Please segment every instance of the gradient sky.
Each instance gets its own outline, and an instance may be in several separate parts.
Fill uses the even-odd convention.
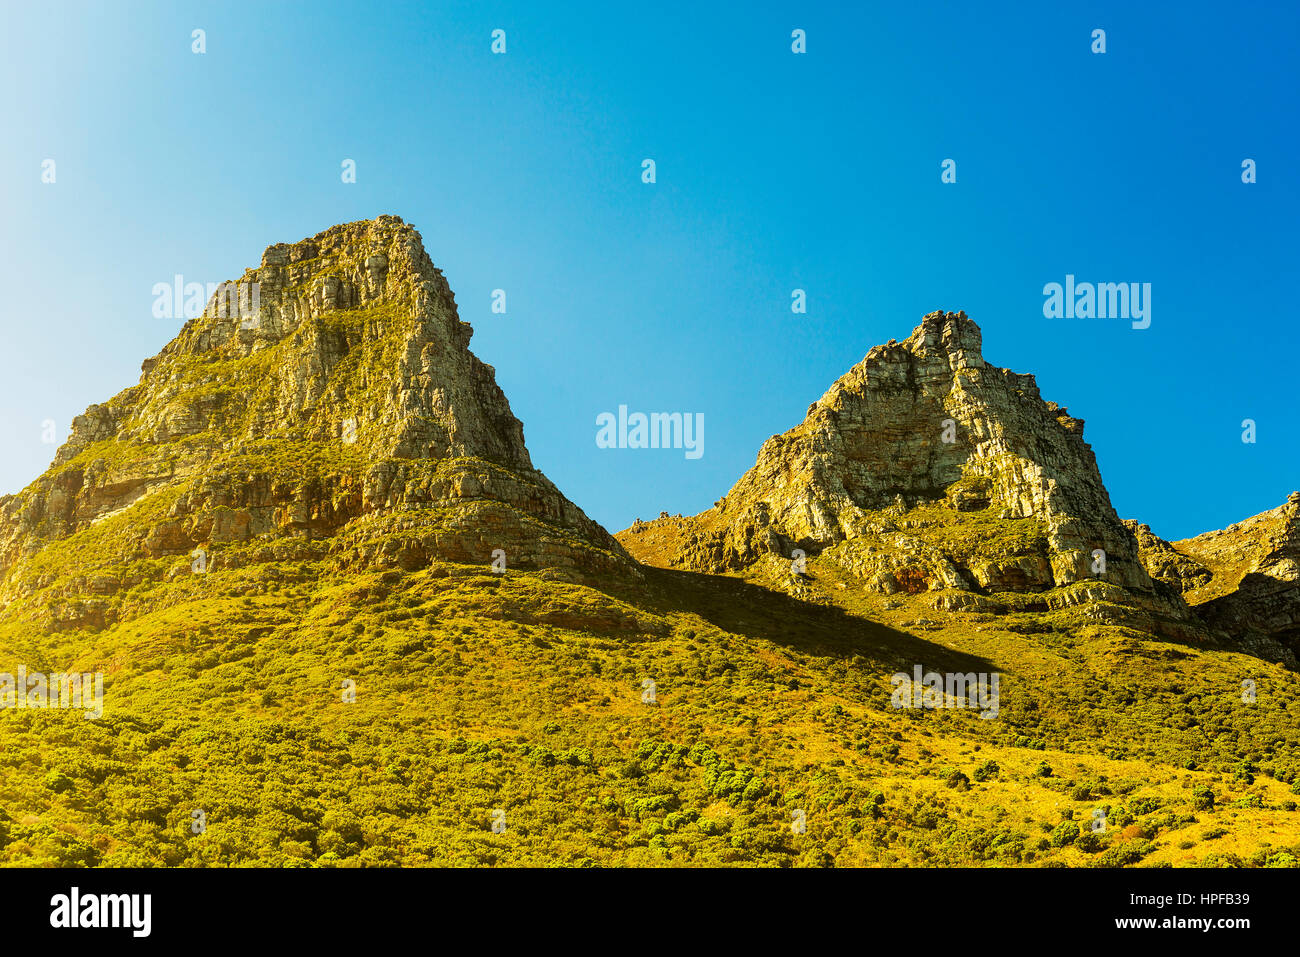
[[[906,337],[926,311],[963,309],[982,326],[987,360],[1037,377],[1043,395],[1082,418],[1117,510],[1176,540],[1279,506],[1300,483],[1295,300],[1300,204],[1297,194],[1298,4],[1017,4],[640,4],[436,3],[5,4],[0,17],[0,237],[0,315],[5,341],[0,392],[0,492],[18,491],[48,466],[55,446],[42,443],[42,421],[55,420],[61,442],[73,416],[138,381],[140,361],[161,349],[183,322],[152,317],[154,283],[235,279],[272,243],[296,241],[335,224],[393,212],[417,226],[475,333],[470,348],[495,367],[537,465],[572,499],[612,531],[665,510],[690,514],[712,505],[753,462],[761,443],[800,422],[809,404],[875,344]],[[1151,282],[1152,327],[1138,332],[1121,320],[1044,319],[1042,287],[1070,273],[1082,280]],[[595,417],[622,404],[634,410],[704,412],[706,453],[597,449]],[[808,314],[791,314],[792,289],[807,290]],[[492,289],[507,290],[507,315],[491,314]],[[943,159],[957,160],[957,184],[939,182]],[[1241,183],[1242,159],[1257,160],[1258,183]],[[807,54],[790,52],[792,29],[807,31]],[[1107,53],[1090,52],[1092,29],[1106,29]],[[657,160],[657,184],[640,182],[645,157]],[[506,30],[507,54],[490,53],[493,29]],[[1258,442],[1242,443],[1242,419],[1257,421]],[[340,163],[356,160],[357,183],[341,183]],[[57,183],[40,182],[44,159],[56,160]],[[207,53],[191,52],[193,29],[205,29]]]

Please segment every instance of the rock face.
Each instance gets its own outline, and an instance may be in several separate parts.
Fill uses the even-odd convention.
[[[870,549],[836,550],[886,591],[943,588],[1041,590],[1086,581],[1109,585],[1177,614],[1179,602],[1159,593],[1138,557],[1137,541],[1114,512],[1080,421],[1041,397],[1033,377],[993,366],[982,358],[980,328],[963,313],[933,312],[904,340],[875,347],[810,407],[803,423],[763,444],[756,463],[715,507],[692,519],[640,523],[619,537],[636,556],[680,567],[714,571],[744,568],[766,554],[817,553],[845,542],[873,541]],[[924,529],[961,525],[963,515],[978,521],[985,535],[1004,538],[997,549],[982,549],[978,541],[960,547],[938,540]]]
[[[1139,546],[1140,558],[1152,579],[1172,589],[1181,595],[1185,595],[1209,583],[1213,576],[1212,572],[1205,566],[1153,533],[1148,525],[1125,519],[1124,524],[1134,534]]]
[[[74,422],[72,435],[55,462],[67,462],[90,444],[112,436],[120,441],[161,443],[209,432],[231,441],[274,437],[316,441],[349,439],[374,456],[446,458],[477,456],[510,468],[531,469],[521,427],[494,380],[493,370],[467,350],[472,328],[458,320],[454,297],[443,275],[430,261],[417,231],[394,216],[333,227],[305,241],[267,247],[258,268],[247,270],[235,286],[241,293],[255,282],[260,292],[256,313],[248,310],[248,294],[234,307],[219,293],[154,359],[145,360],[141,384],[105,406],[94,406]],[[254,403],[234,399],[224,386],[235,385],[240,370],[255,373],[243,385],[257,387]]]
[[[1300,651],[1300,492],[1292,492],[1286,504],[1222,529],[1170,544],[1139,530],[1143,561],[1152,572],[1177,587],[1198,617],[1211,627],[1222,632],[1249,652],[1296,667]]]
[[[326,543],[334,562],[418,567],[434,558],[488,564],[499,548],[509,566],[555,566],[583,577],[637,574],[625,551],[531,465],[522,430],[489,367],[468,351],[472,328],[459,320],[452,291],[425,251],[418,231],[393,215],[335,227],[299,243],[272,245],[229,293],[224,286],[157,356],[143,362],[141,382],[79,416],[50,469],[19,495],[0,498],[0,601],[52,587],[50,608],[68,608],[65,624],[97,619],[94,596],[124,583],[112,577],[132,561],[173,557],[187,573],[190,552],[202,548],[216,564],[231,567],[257,561],[257,548],[312,550]],[[40,553],[52,544],[95,535],[129,510],[131,520],[99,552],[80,547],[58,574],[41,570]],[[97,586],[88,584],[100,566],[117,569]]]

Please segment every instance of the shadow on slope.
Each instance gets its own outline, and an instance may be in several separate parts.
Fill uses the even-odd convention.
[[[658,613],[682,612],[693,613],[726,632],[760,638],[815,656],[848,658],[857,655],[910,671],[915,664],[940,672],[985,672],[994,670],[987,660],[951,649],[879,623],[849,613],[839,607],[811,603],[734,578],[703,573],[643,566],[647,584],[647,599],[642,603]]]

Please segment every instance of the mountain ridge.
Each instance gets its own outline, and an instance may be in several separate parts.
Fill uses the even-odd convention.
[[[260,290],[225,315],[217,301],[143,367],[140,382],[83,415],[50,470],[0,505],[0,859],[1,866],[974,866],[1295,865],[1299,858],[1300,733],[1294,717],[1300,674],[1271,661],[1268,609],[1291,593],[1291,506],[1207,543],[1165,543],[1114,517],[1075,419],[1038,396],[1032,378],[982,365],[975,325],[958,314],[932,314],[908,341],[874,348],[764,461],[784,484],[750,481],[709,529],[677,517],[612,538],[531,465],[520,427],[412,227],[386,216],[270,247],[244,278]],[[935,708],[899,706],[895,682],[919,671],[970,681],[998,678],[1000,697],[978,712],[956,691]],[[75,672],[103,679],[100,715],[55,706],[16,681]],[[1244,640],[1223,643],[1187,605],[1197,599],[1247,623]],[[1080,567],[1097,538],[1119,541],[1107,578]],[[710,572],[638,563],[635,557],[708,561]]]
[[[1120,519],[1110,501],[1091,446],[1083,439],[1084,423],[1055,402],[1042,400],[1034,377],[994,366],[983,359],[981,329],[963,312],[929,312],[906,339],[875,346],[808,408],[804,421],[762,444],[755,463],[712,508],[693,516],[639,521],[616,535],[639,560],[652,564],[715,573],[740,571],[764,559],[799,562],[804,555],[825,553],[854,574],[866,590],[882,593],[940,591],[939,602],[964,607],[998,607],[998,592],[1044,593],[1054,602],[1110,605],[1107,614],[1147,631],[1204,641],[1228,640],[1232,613],[1196,614],[1168,575],[1151,573],[1150,528]],[[1296,617],[1265,627],[1258,608],[1249,615],[1256,626],[1243,644],[1265,657],[1296,667],[1294,635],[1271,632],[1295,627]],[[782,586],[800,590],[797,576],[776,575]],[[1277,580],[1283,593],[1291,586],[1290,570]]]

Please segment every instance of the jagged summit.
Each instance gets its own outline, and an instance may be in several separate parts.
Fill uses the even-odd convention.
[[[766,554],[789,556],[795,548],[815,553],[842,542],[900,534],[893,521],[913,507],[940,504],[953,513],[978,513],[982,518],[1014,523],[1035,542],[997,558],[937,552],[923,557],[905,547],[896,561],[872,563],[874,580],[885,590],[899,587],[898,572],[916,567],[904,577],[913,587],[991,589],[1010,587],[1042,589],[1093,579],[1153,599],[1156,589],[1137,557],[1136,542],[1113,509],[1079,419],[1040,396],[1034,377],[989,365],[982,356],[980,328],[964,312],[930,312],[904,341],[876,346],[810,406],[804,422],[764,443],[753,466],[713,508],[690,520],[642,524],[619,537],[638,555],[655,558],[636,543],[657,540],[658,560],[683,567],[716,570],[745,567]]]
[[[956,313],[936,311],[926,315],[902,345],[918,357],[942,355],[948,357],[952,368],[972,367],[979,368],[985,366],[982,354],[982,334],[977,324],[962,311]]]
[[[236,307],[220,289],[199,318],[191,320],[157,356],[143,362],[139,400],[92,407],[74,422],[72,436],[55,461],[65,463],[88,445],[112,434],[126,441],[162,442],[208,430],[224,432],[226,441],[273,436],[320,441],[345,437],[374,454],[414,458],[475,455],[509,467],[531,468],[520,425],[494,380],[494,372],[467,350],[473,329],[458,318],[452,290],[424,249],[419,233],[395,215],[335,226],[297,243],[267,246],[259,265],[234,281],[239,299]],[[216,363],[233,360],[258,368],[259,375],[246,384],[255,389],[233,404],[207,374]],[[273,361],[267,353],[292,351],[293,362]],[[195,386],[207,393],[196,399]]]
[[[425,251],[418,231],[394,215],[336,226],[297,243],[271,245],[234,286],[225,285],[158,355],[144,362],[139,383],[74,419],[71,436],[48,471],[16,496],[0,497],[0,595],[30,595],[50,584],[35,572],[42,549],[64,541],[75,555],[61,564],[64,581],[47,605],[68,622],[103,619],[105,603],[85,596],[87,572],[139,559],[160,563],[147,574],[188,572],[184,556],[202,548],[227,567],[261,561],[254,545],[327,540],[337,562],[416,568],[437,558],[486,565],[500,548],[511,566],[625,571],[634,567],[619,545],[532,467],[520,425],[489,367],[468,350],[472,329],[459,319],[450,286]],[[106,550],[80,547],[82,539],[99,539],[119,516],[123,525]]]

